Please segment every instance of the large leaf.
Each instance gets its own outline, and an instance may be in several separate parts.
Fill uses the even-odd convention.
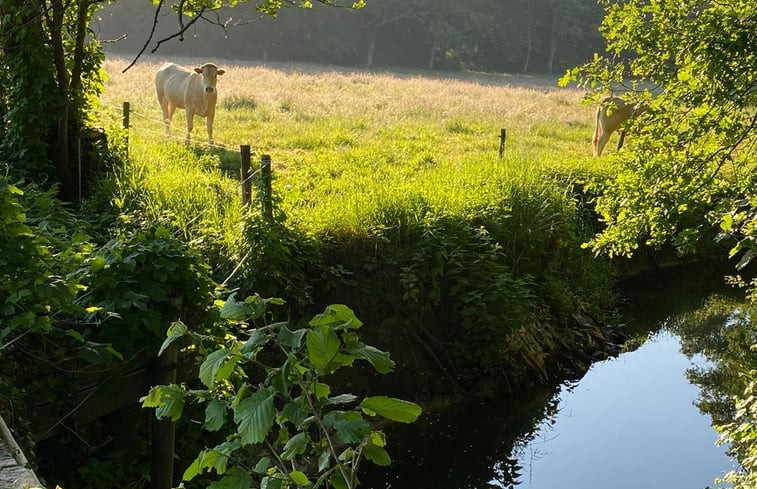
[[[177,421],[181,416],[184,404],[184,396],[186,392],[185,388],[180,385],[169,385],[165,386],[156,386],[151,389],[147,396],[143,397],[141,400],[143,407],[152,408],[156,408],[156,417],[159,419],[170,417],[173,421]]]
[[[229,353],[229,349],[221,349],[210,353],[200,367],[199,372],[199,378],[208,388],[212,388],[214,386],[217,373]]]
[[[294,471],[289,474],[289,476],[294,483],[300,486],[306,486],[310,484],[310,481],[304,473],[300,471]]]
[[[253,481],[252,476],[250,475],[244,470],[238,467],[234,467],[227,472],[221,480],[211,483],[208,487],[208,489],[250,489]]]
[[[309,323],[312,326],[329,325],[338,330],[355,329],[360,328],[363,324],[355,315],[353,311],[347,306],[340,304],[334,304],[328,306],[323,313],[315,316]]]
[[[367,460],[369,460],[375,464],[381,466],[387,466],[391,465],[391,459],[389,455],[385,449],[376,445],[369,444],[364,447],[363,452]]]
[[[238,404],[235,409],[234,420],[237,424],[243,445],[256,444],[262,442],[274,424],[275,414],[273,400],[273,394],[266,389],[262,388]]]
[[[306,451],[310,438],[306,432],[302,432],[289,439],[289,440],[284,447],[284,451],[282,452],[281,457],[284,461],[292,460],[296,455],[300,455]]]
[[[360,359],[368,361],[378,373],[385,374],[391,372],[395,366],[395,362],[390,357],[389,353],[377,349],[371,346],[365,346],[348,350],[349,353]]]
[[[360,406],[363,411],[370,415],[377,414],[385,418],[395,421],[406,423],[411,423],[415,421],[422,412],[422,408],[418,405],[411,402],[384,396],[367,397],[361,402]]]
[[[212,399],[206,407],[204,428],[208,431],[218,431],[223,425],[226,418],[226,403],[223,402],[217,399]]]
[[[308,357],[317,370],[324,371],[331,361],[335,358],[339,351],[341,343],[336,333],[328,328],[317,328],[308,332],[307,337],[307,341]]]
[[[161,356],[165,349],[178,339],[189,333],[189,331],[186,325],[183,322],[179,321],[173,323],[168,329],[167,333],[167,337],[162,344],[158,353],[158,356]]]
[[[302,341],[308,331],[307,329],[300,329],[292,331],[283,325],[287,323],[281,323],[277,339],[281,344],[290,348],[291,349],[298,349],[302,346]]]
[[[363,439],[370,431],[370,424],[362,417],[360,413],[352,411],[330,411],[324,418],[324,423],[327,428],[333,428],[336,432],[339,439],[342,443],[349,444],[353,444],[360,443]]]

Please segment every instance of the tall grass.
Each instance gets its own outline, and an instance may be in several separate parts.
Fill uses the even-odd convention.
[[[429,306],[451,303],[447,318],[486,331],[476,342],[460,346],[463,351],[486,346],[496,350],[503,337],[539,307],[549,308],[556,317],[567,318],[573,293],[600,302],[607,300],[608,273],[579,247],[590,231],[571,197],[577,180],[604,176],[611,169],[590,157],[590,138],[593,128],[592,109],[581,104],[581,92],[547,85],[543,79],[489,75],[414,76],[287,65],[246,66],[218,60],[227,72],[217,82],[220,95],[213,135],[222,148],[204,148],[204,125],[197,122],[193,137],[197,144],[188,148],[163,137],[160,110],[154,96],[153,75],[159,64],[153,60],[143,61],[123,75],[119,69],[127,61],[108,58],[104,67],[109,74],[103,99],[103,117],[117,118],[121,101],[128,100],[133,108],[130,167],[124,171],[119,197],[120,206],[152,216],[170,214],[178,225],[224,273],[251,254],[249,249],[272,250],[270,243],[259,242],[266,232],[286,242],[287,251],[253,253],[257,262],[245,262],[248,282],[262,286],[254,267],[268,268],[292,289],[315,279],[309,276],[292,279],[298,272],[281,261],[297,261],[297,253],[313,254],[311,239],[319,241],[326,270],[347,264],[366,288],[414,307],[420,322]],[[279,213],[286,214],[286,231],[264,231],[244,216],[238,199],[238,159],[234,151],[240,144],[250,144],[256,156],[265,153],[272,156]],[[500,129],[507,128],[506,157],[497,158]],[[177,111],[172,134],[183,137],[183,111]],[[379,281],[373,290],[369,280]]]

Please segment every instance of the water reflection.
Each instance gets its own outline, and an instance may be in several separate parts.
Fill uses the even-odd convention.
[[[707,276],[699,272],[695,282],[674,276],[668,281],[645,282],[629,293],[631,306],[624,315],[641,340],[637,349],[610,360],[595,364],[579,383],[545,389],[518,400],[426,410],[424,420],[389,435],[393,466],[363,473],[364,486],[373,488],[456,489],[505,488],[593,489],[654,488],[694,489],[714,486],[713,481],[735,466],[723,447],[716,446],[717,435],[711,424],[728,421],[733,414],[732,394],[743,391],[745,364],[757,368],[757,356],[748,349],[757,339],[748,308],[740,301],[719,296],[705,300],[707,288],[721,281],[722,275]]]
[[[709,486],[716,477],[722,477],[732,464],[723,447],[715,447],[717,435],[711,426],[709,417],[701,413],[693,404],[699,393],[698,388],[687,381],[686,372],[692,365],[692,360],[680,352],[680,344],[676,336],[665,330],[656,334],[637,350],[594,365],[584,378],[569,391],[565,390],[560,394],[559,413],[556,418],[540,428],[536,437],[514,449],[525,474],[514,483],[523,488],[648,488],[701,488]],[[702,363],[703,358],[695,357],[694,361]]]

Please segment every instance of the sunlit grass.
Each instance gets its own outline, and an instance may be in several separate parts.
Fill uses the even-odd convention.
[[[196,118],[193,140],[198,145],[189,149],[163,139],[160,109],[154,96],[153,75],[161,63],[150,61],[141,62],[124,74],[125,59],[108,59],[104,66],[109,75],[103,99],[105,112],[116,119],[122,101],[129,101],[133,111],[131,122],[132,161],[149,173],[147,186],[154,185],[151,197],[183,216],[179,221],[188,222],[193,214],[239,194],[233,182],[239,176],[236,149],[243,144],[251,145],[255,158],[264,153],[272,156],[276,188],[291,219],[314,234],[335,232],[368,233],[376,224],[378,207],[421,201],[434,208],[463,216],[491,200],[501,200],[503,187],[554,185],[555,176],[598,174],[606,170],[590,155],[590,139],[593,128],[592,108],[582,105],[580,92],[548,85],[544,80],[500,75],[430,77],[287,66],[243,66],[219,62],[227,72],[218,80],[219,98],[214,128],[215,142],[227,149],[204,149],[204,122]],[[180,109],[173,119],[172,136],[183,137],[185,116]],[[505,159],[498,158],[500,128],[507,129]],[[188,66],[196,61],[180,60]]]

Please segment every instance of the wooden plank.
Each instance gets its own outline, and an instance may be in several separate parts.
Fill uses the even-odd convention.
[[[28,462],[2,417],[0,415],[0,489],[24,489],[41,488],[42,486],[40,482],[32,470],[28,468]]]

